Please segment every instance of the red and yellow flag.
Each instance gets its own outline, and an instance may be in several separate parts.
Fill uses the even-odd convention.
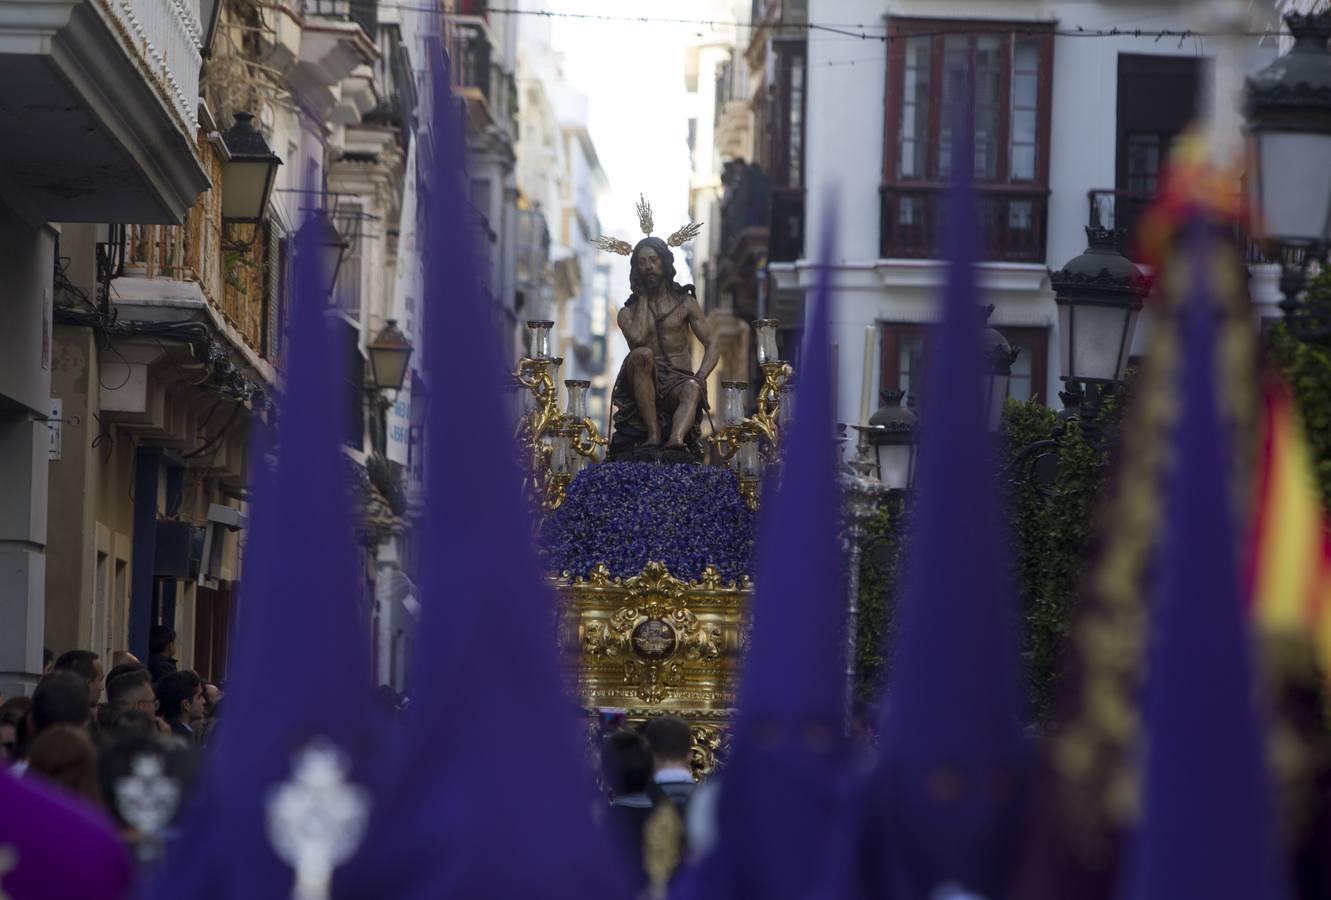
[[[1255,623],[1265,632],[1311,640],[1324,676],[1331,677],[1331,528],[1314,475],[1311,450],[1306,439],[1291,390],[1284,382],[1272,378],[1266,385],[1262,443],[1258,459],[1257,492],[1250,560],[1250,596]]]

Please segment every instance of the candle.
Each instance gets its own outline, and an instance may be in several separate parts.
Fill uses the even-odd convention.
[[[865,332],[859,424],[867,426],[871,413],[872,381],[875,339],[877,330],[875,325],[868,325]]]

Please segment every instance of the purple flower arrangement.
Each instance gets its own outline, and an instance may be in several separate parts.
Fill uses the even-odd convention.
[[[552,570],[585,578],[596,565],[604,563],[615,577],[639,575],[649,561],[662,561],[676,578],[698,580],[706,566],[715,566],[726,583],[751,575],[756,515],[741,496],[735,475],[728,469],[703,465],[609,462],[587,467],[574,478],[567,490],[566,499],[544,525],[542,538]]]

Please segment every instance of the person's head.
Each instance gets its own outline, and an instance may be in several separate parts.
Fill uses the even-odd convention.
[[[127,736],[135,736],[154,737],[159,734],[158,721],[152,713],[132,707],[121,710],[115,715],[106,731],[106,735],[111,741]]]
[[[131,663],[114,668],[108,676],[106,682],[107,703],[116,712],[131,708],[141,710],[151,717],[156,707],[156,696],[154,692],[149,671],[143,665]]]
[[[96,706],[100,699],[103,687],[103,670],[99,655],[89,650],[71,650],[61,655],[55,662],[53,671],[71,671],[83,678],[87,685],[90,706]]]
[[[19,743],[22,736],[23,723],[31,706],[31,699],[27,697],[13,697],[0,706],[0,759],[18,759]]]
[[[56,725],[41,732],[33,741],[29,755],[29,770],[81,797],[92,804],[100,806],[102,801],[97,774],[97,754],[91,739],[84,730],[67,725]]]
[[[111,664],[113,669],[125,664],[133,664],[141,662],[134,654],[126,650],[118,650],[111,653]]]
[[[688,724],[675,716],[661,716],[650,719],[646,724],[643,733],[651,748],[653,754],[656,770],[668,768],[690,768],[692,752],[692,735]]]
[[[57,669],[39,681],[33,695],[29,716],[31,721],[31,738],[37,736],[48,728],[58,725],[68,725],[78,728],[86,728],[89,722],[91,709],[88,703],[88,684],[83,678],[71,671],[64,671]]]
[[[43,660],[42,675],[49,674],[53,667],[55,659],[54,653],[48,648],[43,648]]]
[[[224,695],[224,693],[218,685],[207,681],[204,685],[205,718],[212,718],[216,716],[218,707]]]
[[[169,673],[157,683],[157,696],[161,716],[168,721],[179,721],[187,725],[204,718],[203,682],[197,674],[188,670]]]
[[[660,285],[673,283],[676,273],[673,254],[666,242],[660,238],[649,236],[640,240],[633,250],[630,260],[630,284],[635,293],[654,290]]]
[[[193,756],[190,752],[152,734],[119,734],[100,752],[99,779],[108,810],[121,826],[128,829],[143,827],[159,833],[174,819],[193,774]],[[141,790],[125,790],[123,786],[127,779],[132,780],[146,769],[160,771],[166,782],[155,782],[151,796],[145,797]]]
[[[636,732],[624,730],[610,735],[603,744],[602,755],[602,775],[607,786],[615,797],[643,793],[650,783],[653,772],[653,764],[651,748],[646,739]]]
[[[176,636],[175,631],[168,626],[162,625],[153,625],[150,631],[149,640],[149,649],[151,654],[155,656],[174,657]]]

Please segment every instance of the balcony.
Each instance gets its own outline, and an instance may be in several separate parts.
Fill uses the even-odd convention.
[[[1146,211],[1155,200],[1155,194],[1097,189],[1088,192],[1088,225],[1119,231],[1118,251],[1131,259],[1138,255],[1137,242],[1138,227]],[[1249,241],[1246,234],[1239,233],[1235,237],[1246,250],[1246,262],[1250,265],[1264,265],[1272,262],[1259,246]]]
[[[977,187],[977,215],[980,260],[989,262],[1045,263],[1048,190],[1004,185]],[[881,189],[880,257],[887,259],[938,259],[937,240],[947,215],[947,186],[939,184],[888,186]]]
[[[377,3],[366,0],[304,0],[303,11],[306,16],[315,16],[352,21],[359,25],[366,35],[373,39],[378,33]]]
[[[361,116],[378,105],[379,99],[373,88],[373,68],[381,57],[375,39],[378,32],[376,7],[361,0],[303,0],[301,7],[302,18],[297,43],[289,45],[280,39],[267,58],[266,64],[286,71],[287,82],[302,102],[320,117],[345,125],[358,123]]]
[[[723,254],[734,256],[738,251],[741,239],[760,233],[761,243],[766,244],[771,206],[771,195],[768,178],[759,165],[749,163],[741,168],[736,163],[722,176],[726,186],[721,205],[722,226],[721,233],[721,250]]]
[[[207,306],[231,342],[256,361],[264,344],[269,280],[276,272],[269,267],[277,262],[262,226],[234,225],[227,236],[247,246],[227,246],[223,240],[219,191],[208,191],[190,208],[182,225],[141,224],[126,226],[124,245],[124,276],[114,282],[113,299],[121,305],[155,306],[155,313],[135,312],[137,318],[158,318],[176,315],[172,310]],[[220,180],[220,161],[205,144],[201,149],[214,180]]]
[[[779,188],[773,190],[771,201],[771,217],[768,259],[774,262],[788,262],[798,260],[803,254],[805,239],[805,200],[803,188]]]
[[[30,221],[129,221],[179,223],[209,182],[195,147],[202,29],[195,0],[13,0],[0,4],[0,83],[12,86],[0,100],[0,196]]]
[[[451,46],[451,58],[453,62],[453,81],[457,87],[476,91],[488,102],[491,98],[491,80],[490,76],[492,48],[488,32],[483,25],[466,22],[460,22],[454,25]]]

